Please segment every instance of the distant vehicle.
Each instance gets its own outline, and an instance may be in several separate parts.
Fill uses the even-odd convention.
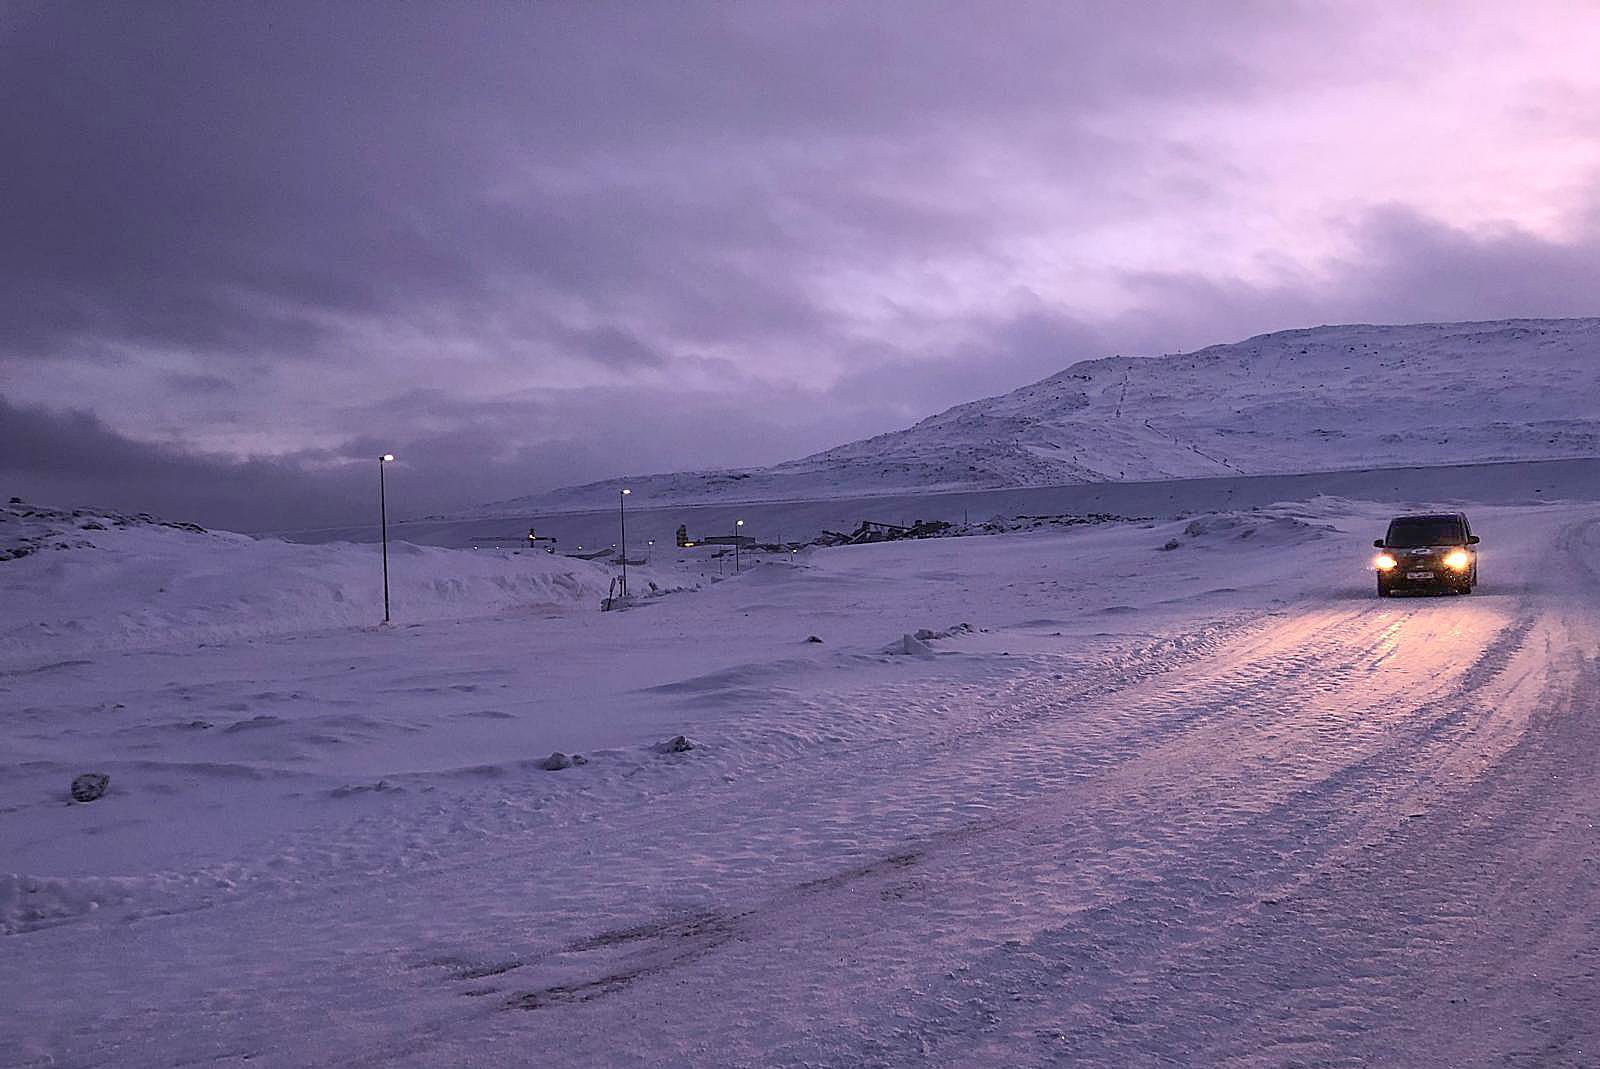
[[[1386,597],[1401,590],[1425,590],[1463,594],[1471,593],[1478,580],[1477,552],[1474,548],[1481,540],[1473,534],[1465,513],[1402,516],[1392,519],[1385,537],[1374,541],[1374,546],[1381,551],[1374,560],[1379,596]]]

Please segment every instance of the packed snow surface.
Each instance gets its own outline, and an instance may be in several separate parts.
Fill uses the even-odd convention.
[[[756,556],[740,574],[665,552],[643,573],[670,593],[619,613],[594,611],[602,574],[572,561],[438,549],[407,555],[395,626],[378,628],[371,547],[297,547],[148,525],[44,534],[67,545],[0,562],[9,640],[0,653],[0,1066],[552,1066],[1594,1066],[1600,1045],[1600,660],[1600,508],[1592,503],[1471,507],[1482,548],[1481,586],[1469,597],[1376,599],[1368,560],[1392,506],[1326,498],[1142,524],[1132,522]],[[244,625],[234,595],[281,585],[300,593],[253,604],[269,624]],[[70,803],[69,784],[85,771],[111,777],[98,801]],[[94,622],[144,602],[161,615],[146,629]],[[205,573],[221,594],[161,602]]]
[[[477,511],[487,515],[592,507],[626,483],[644,499],[660,502],[758,501],[1023,486],[1590,456],[1600,453],[1600,318],[1393,326],[1330,326],[1281,332],[1179,355],[1105,358],[1075,364],[1060,373],[1002,396],[962,404],[909,427],[768,468],[637,476],[496,503]]]

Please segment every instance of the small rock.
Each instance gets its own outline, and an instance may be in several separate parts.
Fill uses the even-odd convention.
[[[1165,551],[1177,550],[1181,545],[1180,541],[1176,539],[1171,539],[1160,548]]]
[[[559,751],[556,751],[536,766],[547,771],[557,771],[572,767],[574,763],[572,758]]]
[[[695,749],[695,744],[684,735],[677,735],[658,743],[654,747],[655,751],[662,754],[685,752]]]
[[[908,633],[899,640],[891,644],[883,650],[884,654],[930,658],[936,655],[929,644],[912,634]]]
[[[805,641],[807,643],[818,644],[822,644],[823,640],[814,634],[807,637]]]
[[[74,802],[87,803],[96,800],[103,796],[107,789],[109,782],[109,775],[94,773],[85,773],[76,777],[71,783],[71,795]]]
[[[404,792],[404,788],[396,784],[392,784],[385,780],[381,779],[373,784],[360,784],[346,785],[335,789],[330,792],[333,797],[341,798],[369,792],[385,793],[390,792]]]
[[[571,761],[574,766],[586,765],[590,760],[584,755],[575,753],[576,754],[571,755]]]

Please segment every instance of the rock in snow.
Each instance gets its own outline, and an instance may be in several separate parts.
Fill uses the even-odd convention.
[[[919,629],[913,634],[915,638],[924,642],[944,639],[973,632],[975,629],[971,623],[962,622],[943,630]]]
[[[934,657],[934,652],[927,642],[908,632],[900,639],[886,647],[883,652],[890,655],[899,655],[923,657]]]
[[[581,754],[568,755],[557,750],[538,764],[539,768],[548,771],[556,771],[588,763],[588,759]]]
[[[333,797],[340,798],[371,792],[377,793],[398,792],[403,792],[404,788],[387,780],[381,779],[375,783],[369,784],[350,784],[333,789],[330,793]]]
[[[680,734],[655,744],[654,748],[657,753],[672,753],[685,752],[695,748],[695,744],[685,736]]]
[[[75,802],[84,803],[91,802],[103,796],[109,784],[109,775],[97,773],[85,773],[76,777],[71,784],[71,797]]]

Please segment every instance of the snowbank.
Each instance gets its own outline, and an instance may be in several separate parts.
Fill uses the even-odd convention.
[[[0,507],[0,584],[5,589],[6,613],[0,625],[0,660],[63,659],[89,650],[203,642],[375,624],[384,618],[380,547],[339,543],[309,546],[160,522],[150,518],[12,505]],[[460,551],[391,542],[389,556],[391,603],[396,623],[482,615],[540,607],[589,608],[605,595],[610,573],[598,564],[562,557],[509,551]]]
[[[1274,509],[1214,513],[1195,518],[1185,525],[1180,536],[1164,544],[1163,549],[1176,549],[1186,545],[1210,546],[1228,543],[1249,542],[1265,546],[1281,546],[1296,545],[1338,534],[1338,529],[1331,524],[1314,522],[1281,507]]]

